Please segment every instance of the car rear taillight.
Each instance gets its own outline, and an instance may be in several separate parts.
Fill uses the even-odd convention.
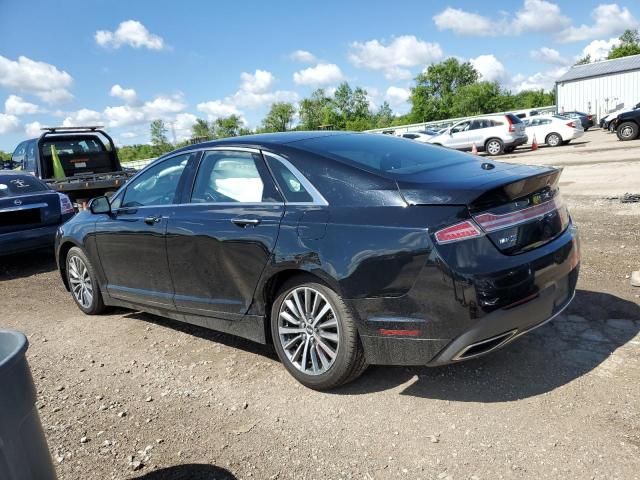
[[[479,237],[483,235],[482,231],[472,221],[468,220],[445,228],[440,230],[435,233],[435,238],[438,244],[444,244]]]
[[[575,128],[575,126],[574,122],[569,122],[568,121],[567,126],[571,128]]]
[[[473,217],[475,221],[484,231],[488,233],[516,226],[536,218],[541,217],[557,210],[566,210],[560,196],[551,200],[524,209],[509,213],[503,214],[484,213]]]
[[[588,120],[592,120],[592,115],[589,115],[587,116]]]
[[[513,122],[509,116],[505,116],[509,125],[508,130],[510,132],[515,132],[515,128]]]
[[[72,204],[72,203],[67,195],[60,193],[58,193],[60,204],[61,214],[64,215],[70,213],[74,213],[74,208]]]

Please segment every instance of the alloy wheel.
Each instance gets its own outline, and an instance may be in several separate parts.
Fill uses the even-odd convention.
[[[82,259],[76,255],[69,258],[68,267],[70,286],[75,299],[84,308],[89,308],[93,301],[93,287],[90,275],[87,267]]]
[[[551,146],[557,146],[560,144],[561,140],[558,135],[554,134],[550,134],[548,138],[548,144]]]
[[[498,141],[492,141],[488,143],[487,147],[487,151],[492,155],[497,155],[500,151],[501,147]]]
[[[288,359],[295,368],[308,375],[319,375],[326,372],[335,362],[339,347],[340,325],[333,308],[325,296],[314,288],[303,286],[294,289],[288,293],[281,305],[278,315],[278,334],[280,343]]]
[[[627,138],[631,137],[633,134],[633,129],[631,126],[627,126],[623,128],[622,128],[620,133],[622,137]]]

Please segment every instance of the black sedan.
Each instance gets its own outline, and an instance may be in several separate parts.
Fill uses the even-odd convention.
[[[339,132],[295,132],[239,137],[190,146],[163,156],[138,174],[109,200],[102,196],[59,230],[56,241],[61,277],[78,305],[86,314],[98,314],[108,305],[134,308],[274,345],[283,364],[296,379],[314,389],[332,388],[355,379],[369,364],[434,366],[474,358],[502,346],[556,316],[573,298],[579,267],[578,236],[558,190],[559,169],[490,162],[468,154],[388,136]]]
[[[0,171],[0,256],[46,247],[53,248],[57,227],[74,215],[74,210],[69,198],[65,195],[51,190],[45,183],[31,175],[12,171]]]

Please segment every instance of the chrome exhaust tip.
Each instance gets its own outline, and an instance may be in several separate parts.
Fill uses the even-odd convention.
[[[470,344],[465,347],[452,358],[452,361],[466,360],[480,356],[499,348],[507,343],[517,335],[517,329],[515,329],[486,339]]]

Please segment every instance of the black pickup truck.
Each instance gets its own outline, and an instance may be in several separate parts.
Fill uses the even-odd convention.
[[[108,194],[118,189],[134,172],[121,166],[112,138],[98,126],[88,126],[86,127],[56,127],[44,128],[40,137],[21,142],[14,151],[11,160],[12,168],[30,173],[44,181],[53,189],[69,196],[76,208],[80,208],[91,198]]]

